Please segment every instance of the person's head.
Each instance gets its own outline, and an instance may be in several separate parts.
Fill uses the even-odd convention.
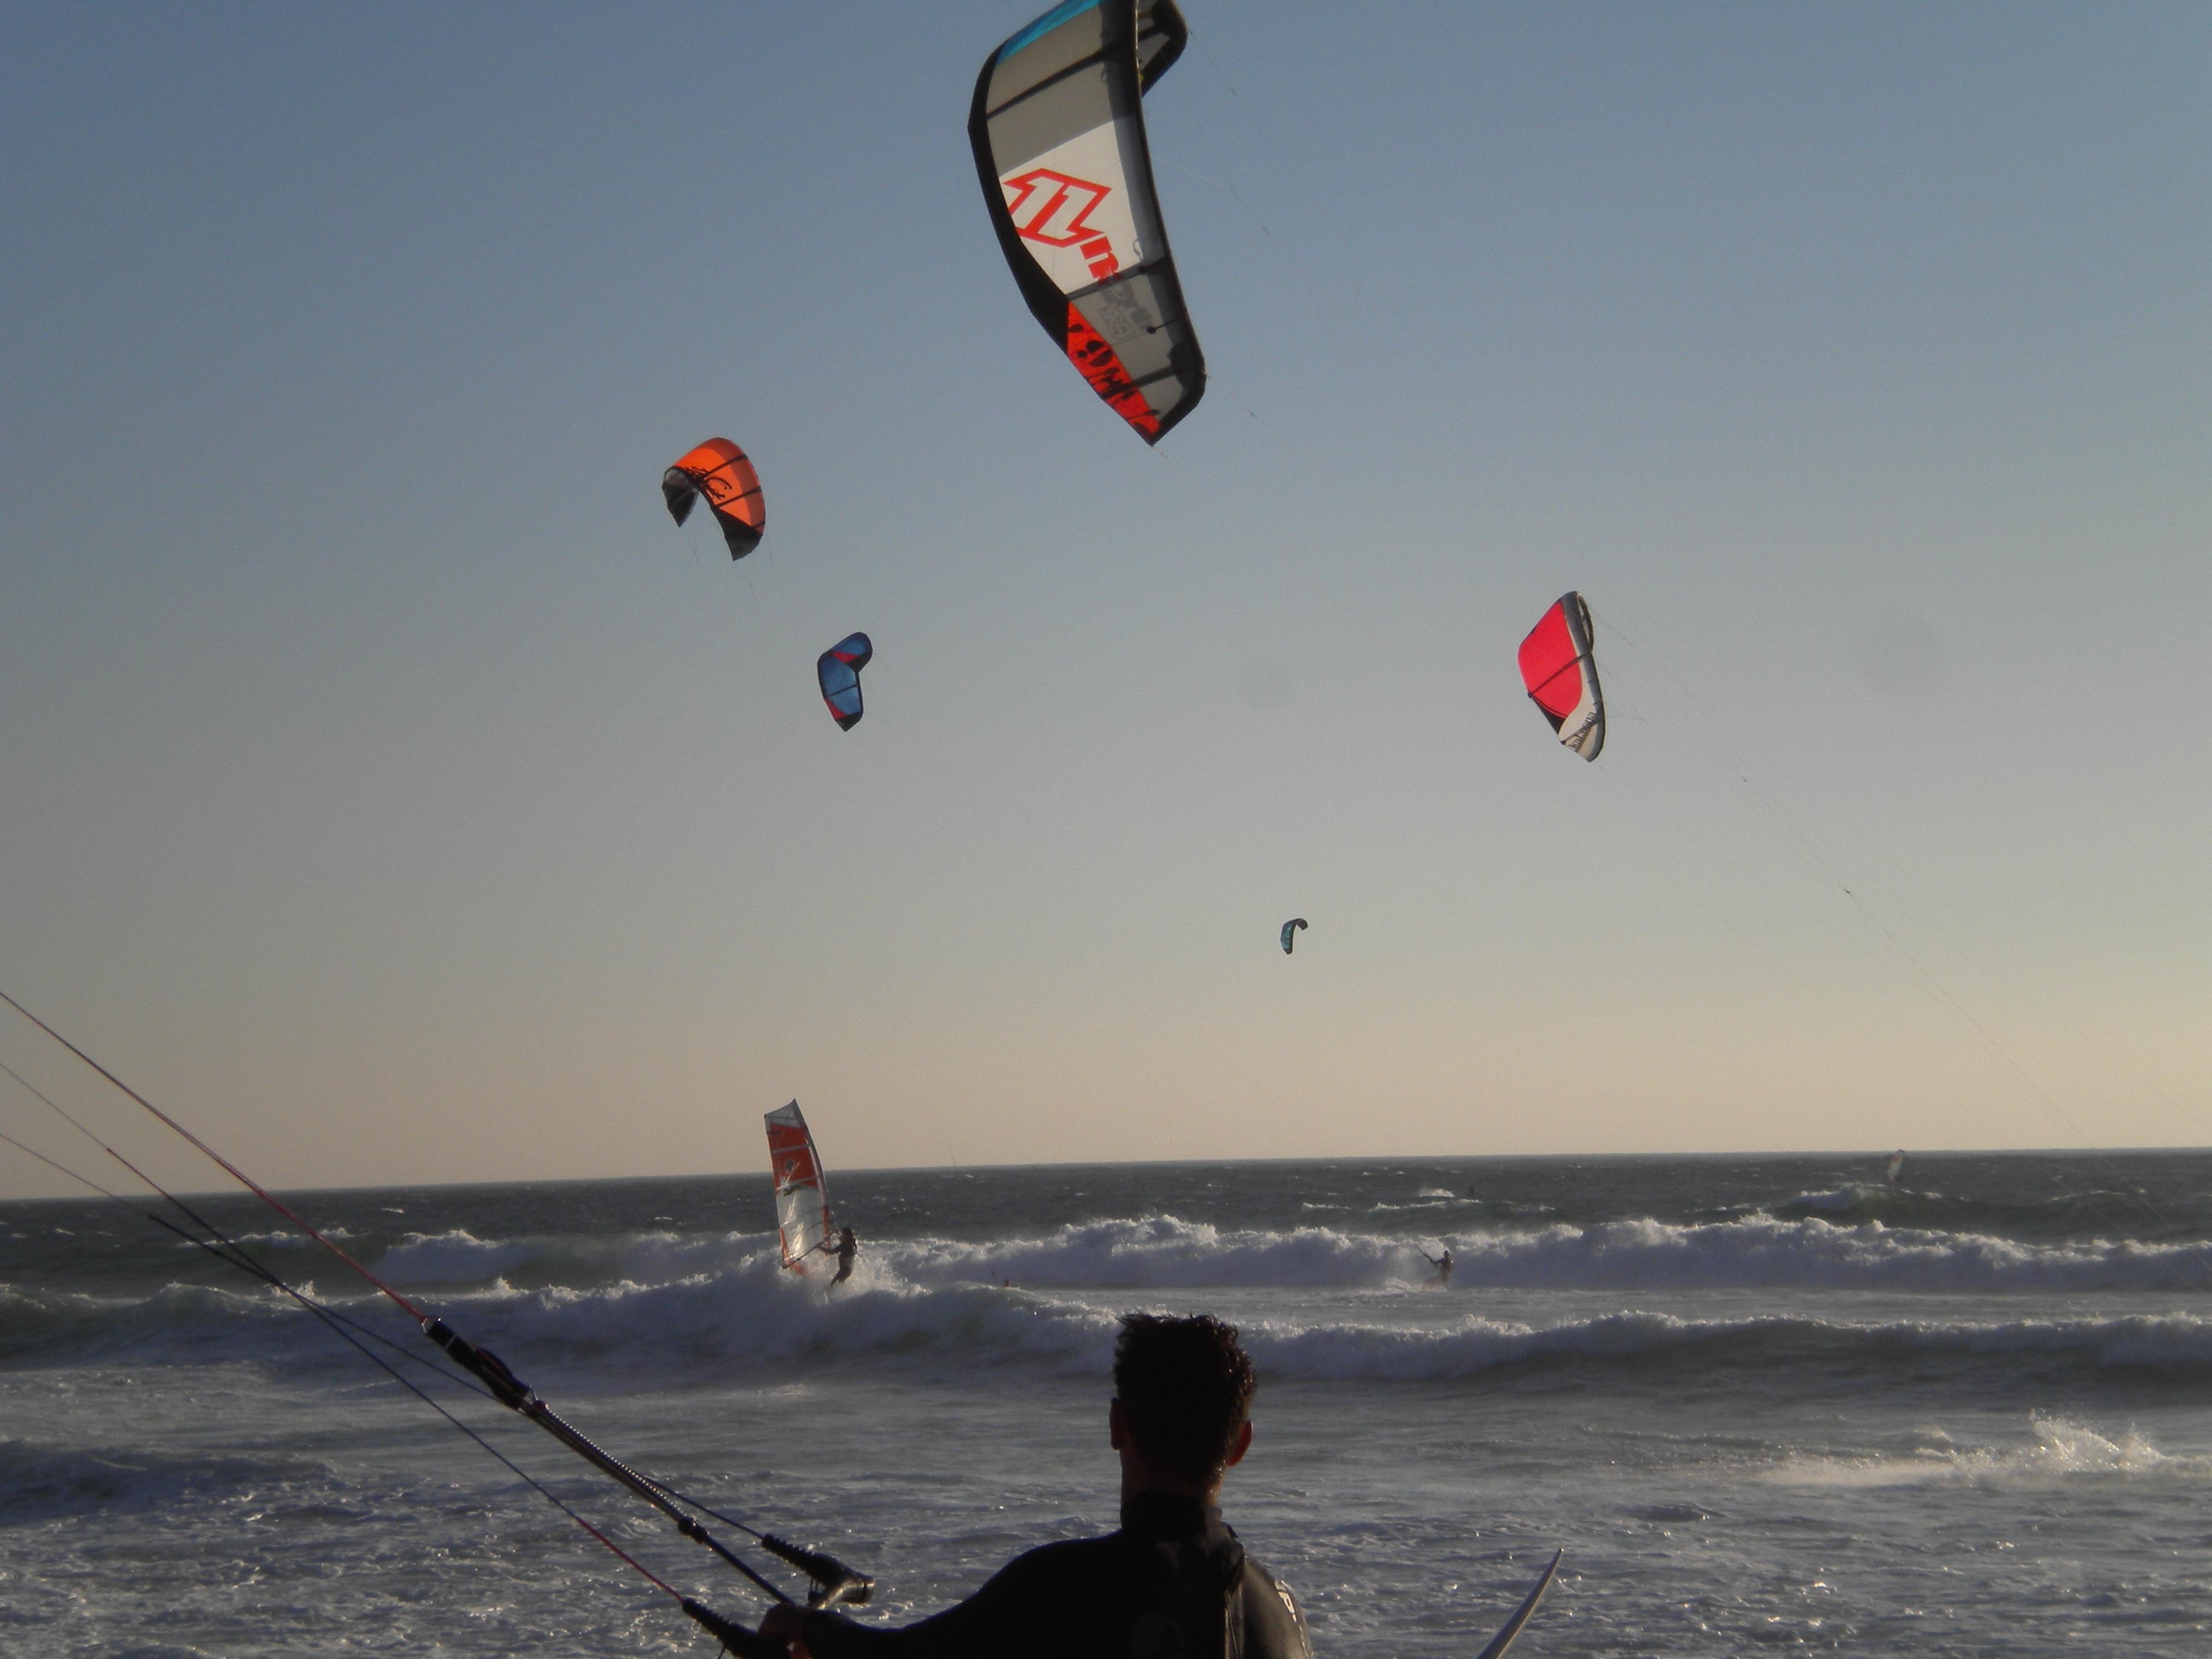
[[[1123,1452],[1125,1474],[1130,1473],[1133,1451],[1139,1472],[1159,1486],[1204,1494],[1217,1489],[1224,1470],[1241,1459],[1251,1437],[1248,1413],[1256,1383],[1252,1365],[1238,1343],[1237,1329],[1208,1315],[1182,1318],[1134,1313],[1123,1317],[1114,1364],[1113,1444]]]

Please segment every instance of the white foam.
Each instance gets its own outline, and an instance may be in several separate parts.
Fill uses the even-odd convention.
[[[1082,1223],[1038,1237],[970,1243],[928,1238],[874,1243],[870,1251],[915,1284],[973,1282],[1104,1289],[1236,1286],[1382,1288],[1428,1276],[1419,1245],[1440,1236],[1455,1254],[1454,1288],[1652,1290],[1757,1288],[1879,1289],[1927,1292],[2197,1289],[2212,1282],[2212,1244],[2160,1245],[2096,1240],[2028,1244],[1990,1236],[1764,1216],[1686,1226],[1644,1218],[1585,1226],[1569,1224],[1395,1236],[1309,1225],[1286,1231],[1224,1229],[1166,1215]]]
[[[975,1246],[933,1283],[908,1277],[890,1251],[865,1255],[852,1282],[832,1291],[820,1274],[802,1278],[782,1270],[774,1247],[763,1243],[735,1263],[672,1279],[519,1289],[483,1272],[487,1255],[441,1236],[441,1249],[459,1249],[473,1279],[439,1298],[472,1340],[531,1356],[533,1365],[613,1369],[664,1380],[853,1360],[920,1364],[927,1369],[1024,1366],[1091,1375],[1104,1363],[1115,1328],[1111,1312],[1047,1288],[1010,1289],[975,1279]],[[1240,1322],[1264,1376],[1308,1380],[1433,1381],[1472,1377],[1502,1365],[1578,1367],[1674,1352],[1708,1366],[1962,1364],[1979,1367],[2018,1359],[2079,1367],[2212,1374],[2212,1322],[2184,1315],[2092,1319],[1853,1322],[1777,1316],[1706,1320],[1633,1310],[1547,1324],[1521,1323],[1472,1314],[1441,1325],[1280,1316]],[[301,1346],[328,1341],[306,1315],[275,1292],[173,1285],[150,1297],[116,1299],[0,1285],[0,1353],[177,1358],[295,1357]],[[1265,1262],[1304,1283],[1304,1251],[1328,1249],[1327,1238],[1278,1238]],[[387,1319],[377,1298],[346,1287],[359,1317]]]
[[[1311,1226],[1289,1230],[1229,1230],[1166,1215],[1072,1224],[1044,1237],[975,1243],[929,1239],[875,1245],[872,1255],[893,1265],[902,1278],[917,1284],[1000,1283],[1058,1288],[1149,1289],[1229,1285],[1303,1288],[1377,1286],[1423,1274],[1426,1264],[1411,1243],[1398,1238]]]
[[[1823,1212],[1842,1212],[1852,1210],[1867,1201],[1869,1190],[1854,1183],[1836,1189],[1815,1193],[1802,1193],[1784,1207]]]
[[[2023,1445],[1957,1447],[1938,1431],[1906,1455],[1796,1455],[1761,1478],[1772,1484],[1854,1489],[1947,1485],[2013,1486],[2053,1483],[2081,1477],[2136,1478],[2149,1476],[2195,1480],[2212,1480],[2212,1458],[2169,1456],[2134,1429],[2109,1435],[2064,1417],[2038,1415],[2031,1419],[2032,1439]]]

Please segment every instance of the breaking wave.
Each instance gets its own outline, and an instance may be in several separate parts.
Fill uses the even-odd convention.
[[[2031,1419],[2032,1438],[2025,1444],[2005,1446],[1959,1445],[1942,1429],[1922,1430],[1911,1437],[1915,1443],[1904,1452],[1850,1456],[1795,1454],[1761,1477],[1770,1484],[1851,1489],[1940,1486],[2008,1486],[2045,1485],[2082,1475],[2160,1478],[2199,1482],[2212,1479],[2212,1459],[2164,1453],[2137,1431],[2126,1430],[2110,1435],[2065,1417],[2038,1415]]]
[[[1788,1289],[1878,1290],[1917,1293],[2154,1291],[2212,1289],[2212,1243],[2093,1238],[2027,1241],[1990,1234],[1838,1221],[1820,1214],[1755,1215],[1722,1221],[1674,1223],[1645,1218],[1578,1224],[1524,1216],[1488,1221],[1474,1200],[1441,1199],[1389,1206],[1409,1213],[1388,1233],[1321,1225],[1231,1229],[1167,1215],[1081,1222],[1032,1236],[967,1241],[928,1237],[866,1241],[864,1259],[886,1261],[906,1280],[933,1286],[969,1283],[1072,1289],[1266,1288],[1382,1289],[1429,1282],[1439,1249],[1453,1251],[1455,1288],[1591,1290]],[[404,1285],[593,1289],[624,1283],[649,1284],[738,1268],[769,1248],[766,1233],[698,1234],[656,1230],[618,1236],[483,1238],[461,1229],[408,1235],[364,1257],[382,1277]],[[1841,1208],[1848,1194],[1806,1194],[1800,1208]],[[274,1235],[252,1244],[314,1247],[296,1235]],[[284,1252],[293,1272],[302,1261],[295,1247]]]
[[[1892,1187],[1875,1182],[1849,1182],[1832,1188],[1805,1191],[1766,1208],[1784,1220],[1814,1217],[1844,1224],[1879,1221],[1891,1226],[1961,1233],[1984,1233],[2024,1239],[2055,1239],[2167,1232],[2182,1225],[2185,1218],[2167,1216],[2139,1190],[2112,1187],[2089,1188],[2032,1198],[1987,1198],[1948,1194],[1908,1186]]]
[[[487,1239],[462,1230],[402,1235],[370,1263],[395,1285],[428,1288],[448,1305],[476,1304],[557,1352],[586,1357],[627,1344],[702,1363],[798,1357],[820,1347],[894,1354],[945,1347],[1025,1358],[1066,1352],[1073,1338],[1040,1334],[1075,1313],[1048,1314],[1055,1298],[1099,1291],[1137,1297],[1237,1290],[1397,1294],[1437,1284],[1431,1255],[1449,1248],[1455,1267],[1440,1316],[1484,1290],[1650,1293],[1773,1289],[1977,1295],[2195,1291],[2212,1284],[2212,1244],[2090,1240],[2028,1243],[1983,1235],[1769,1216],[1689,1224],[1645,1219],[1395,1234],[1348,1231],[1325,1225],[1236,1229],[1160,1215],[1071,1224],[1035,1236],[967,1242],[931,1237],[867,1241],[856,1284],[824,1305],[817,1284],[782,1273],[769,1234],[655,1231]],[[133,1355],[255,1356],[315,1335],[296,1309],[273,1292],[225,1277],[210,1262],[197,1280],[121,1289],[0,1285],[0,1364]],[[1358,1338],[1359,1351],[1394,1353],[1415,1374],[1475,1363],[1433,1358],[1432,1331]],[[1555,1338],[1469,1326],[1461,1345],[1489,1364]],[[353,1306],[356,1285],[342,1267],[287,1255],[287,1273],[312,1273]],[[1599,1347],[1646,1328],[1656,1315],[1620,1314],[1616,1323],[1588,1328]],[[1306,1365],[1322,1339],[1306,1336],[1296,1346]]]
[[[528,1244],[489,1243],[477,1239],[464,1229],[434,1236],[413,1235],[386,1253],[377,1264],[380,1275],[397,1283],[416,1285],[478,1282],[495,1279],[530,1259],[533,1252]]]
[[[1188,1305],[1170,1285],[1101,1303],[1029,1283],[1020,1288],[958,1277],[941,1255],[936,1283],[907,1275],[879,1256],[836,1292],[782,1272],[772,1249],[760,1249],[738,1265],[661,1282],[521,1289],[501,1281],[446,1295],[439,1304],[464,1330],[526,1370],[587,1385],[595,1376],[634,1389],[642,1376],[667,1386],[745,1373],[787,1380],[855,1363],[964,1376],[991,1367],[1094,1378],[1108,1363],[1118,1309],[1136,1302]],[[1705,1376],[1791,1370],[1830,1384],[1840,1375],[1921,1374],[1936,1370],[2173,1374],[2197,1389],[2212,1378],[2212,1322],[2186,1315],[2002,1320],[1841,1320],[1778,1314],[1719,1320],[1631,1310],[1548,1323],[1513,1322],[1475,1311],[1425,1326],[1334,1317],[1238,1316],[1264,1376],[1291,1381],[1436,1383],[1521,1371],[1593,1371],[1630,1383],[1659,1382],[1676,1364]],[[0,1364],[252,1362],[282,1368],[329,1360],[333,1340],[299,1309],[272,1293],[174,1285],[137,1301],[0,1289]],[[419,1341],[405,1320],[365,1297],[346,1301],[343,1310],[404,1346]],[[1309,1240],[1283,1246],[1279,1267],[1321,1246]],[[364,1366],[361,1383],[381,1386]]]
[[[1709,1371],[1717,1367],[1810,1366],[1828,1376],[1851,1364],[1876,1369],[1948,1360],[1978,1368],[1996,1356],[2018,1364],[2182,1371],[2197,1377],[2212,1371],[2212,1322],[2185,1316],[1991,1322],[1895,1322],[1864,1324],[1773,1315],[1736,1320],[1687,1319],[1659,1313],[1626,1312],[1546,1326],[1529,1326],[1474,1317],[1443,1330],[1347,1324],[1296,1328],[1264,1322],[1246,1328],[1248,1346],[1267,1375],[1312,1381],[1437,1382],[1470,1377],[1508,1367],[1551,1370],[1632,1365],[1645,1375],[1655,1363],[1687,1360]]]
[[[881,1247],[905,1278],[925,1285],[979,1281],[1063,1288],[1140,1289],[1186,1287],[1379,1288],[1426,1282],[1435,1277],[1428,1252],[1447,1245],[1454,1255],[1453,1288],[1643,1290],[1794,1288],[1950,1292],[2166,1291],[2212,1287],[2212,1243],[2154,1244],[2131,1240],[2027,1243],[1996,1237],[1761,1216],[1726,1222],[1680,1224],[1650,1219],[1389,1237],[1312,1225],[1287,1230],[1234,1230],[1158,1216],[1072,1224],[1040,1237],[969,1243],[924,1239]]]

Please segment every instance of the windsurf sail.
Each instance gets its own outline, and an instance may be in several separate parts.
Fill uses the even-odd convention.
[[[805,1273],[808,1257],[825,1248],[834,1231],[826,1191],[815,1144],[796,1100],[783,1108],[764,1114],[784,1267]]]
[[[729,440],[715,436],[684,455],[663,474],[664,500],[676,524],[684,524],[696,499],[704,495],[723,535],[732,561],[742,559],[758,545],[765,529],[764,496],[757,473],[744,450]]]
[[[1033,314],[1097,393],[1151,445],[1194,409],[1205,390],[1205,368],[1160,217],[1140,100],[1182,52],[1188,31],[1173,0],[1066,0],[1008,39],[987,60],[978,79],[968,128],[981,187],[1004,255]]]
[[[1288,955],[1292,953],[1296,931],[1308,928],[1309,924],[1304,917],[1291,918],[1284,923],[1280,932],[1280,945],[1285,954]]]
[[[1552,605],[1520,645],[1518,660],[1527,692],[1559,735],[1561,744],[1592,762],[1601,750],[1605,736],[1603,702],[1594,660],[1593,630],[1589,606],[1578,592],[1570,592]]]
[[[1892,1153],[1887,1162],[1886,1175],[1886,1183],[1892,1187],[1895,1187],[1905,1161],[1906,1154],[1902,1149]]]

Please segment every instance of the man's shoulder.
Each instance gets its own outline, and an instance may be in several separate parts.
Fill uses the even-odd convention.
[[[1056,1540],[1032,1548],[1012,1559],[1001,1571],[1001,1574],[1042,1575],[1091,1567],[1119,1553],[1124,1542],[1123,1534],[1115,1532]]]
[[[1057,1540],[1032,1548],[1008,1562],[997,1577],[1013,1584],[1035,1585],[1076,1581],[1087,1584],[1144,1576],[1158,1568],[1159,1558],[1156,1546],[1124,1529]]]
[[[1310,1656],[1310,1645],[1303,1612],[1290,1585],[1249,1554],[1244,1558],[1243,1597],[1247,1630],[1246,1652],[1256,1655]]]

